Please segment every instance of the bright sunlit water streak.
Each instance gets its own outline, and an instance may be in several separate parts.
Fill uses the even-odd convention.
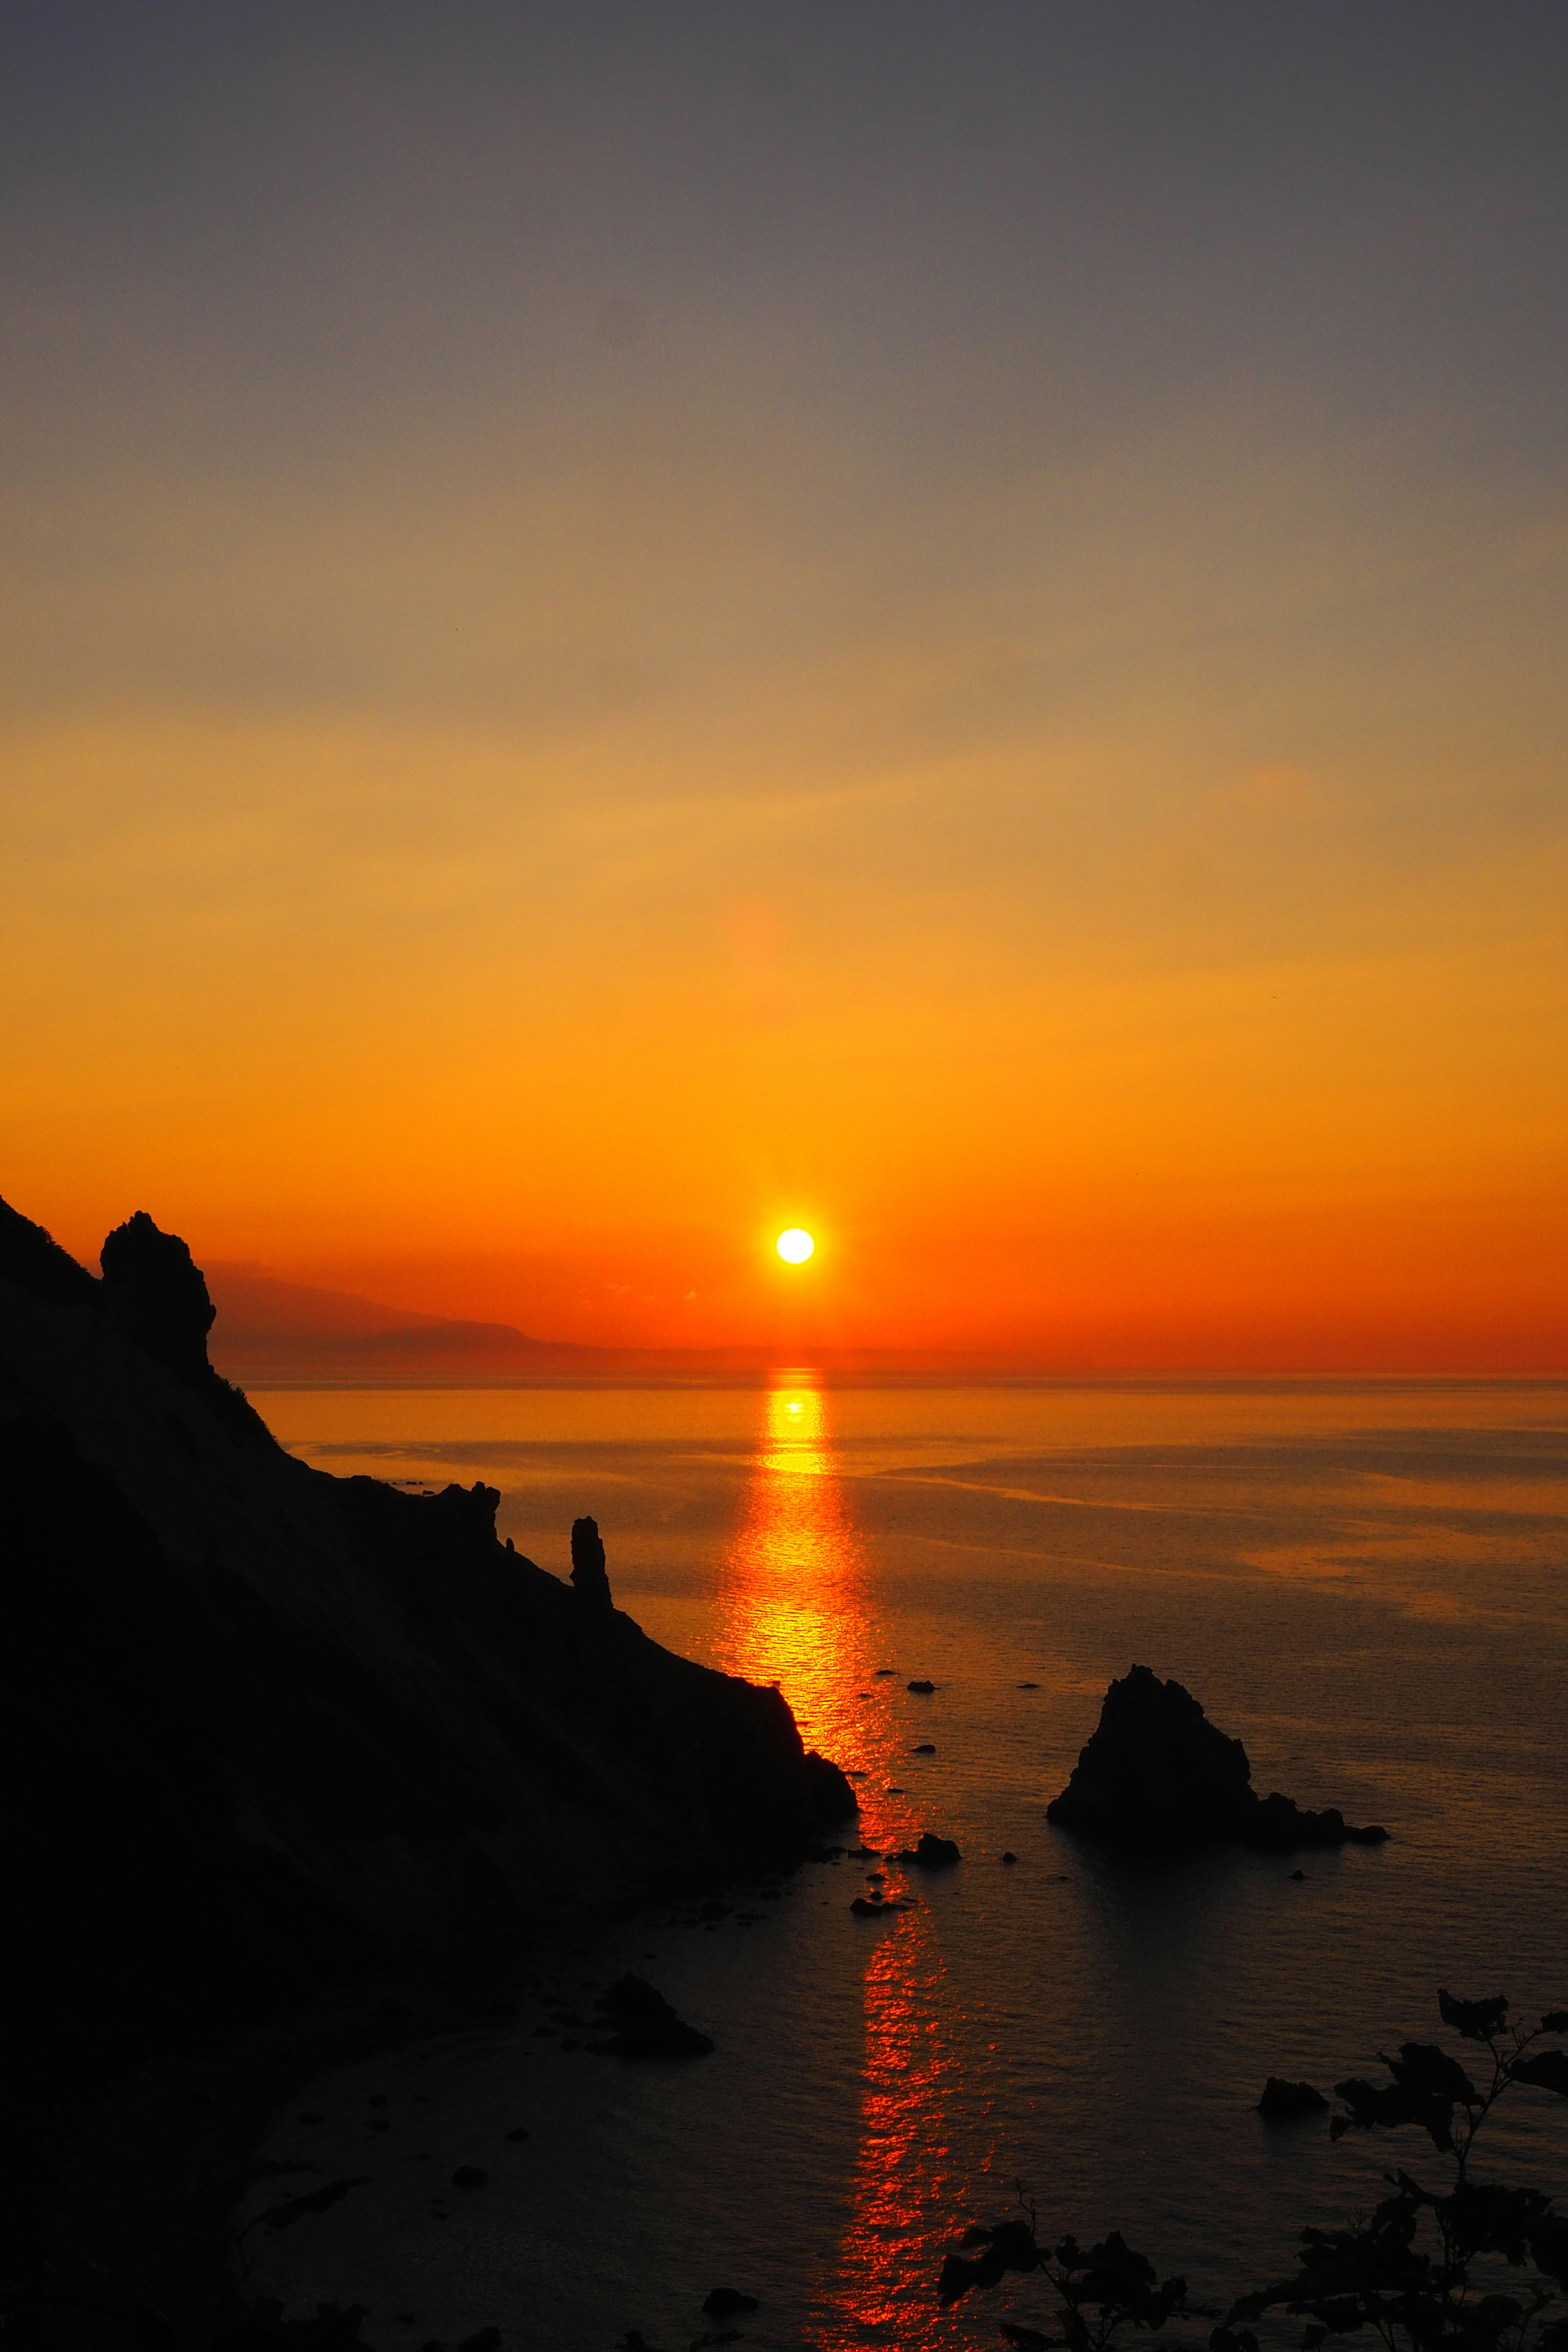
[[[1400,2035],[1428,2033],[1436,1981],[1541,2004],[1568,1999],[1568,1788],[1561,1737],[1568,1413],[1562,1388],[1462,1384],[954,1391],[829,1389],[791,1372],[767,1389],[277,1395],[260,1402],[276,1428],[324,1466],[436,1483],[480,1476],[502,1488],[501,1531],[560,1572],[574,1513],[600,1517],[617,1599],[659,1639],[785,1692],[810,1741],[857,1771],[866,1843],[894,1849],[927,1825],[959,1837],[963,1868],[934,1882],[856,1858],[805,1871],[783,1899],[737,1897],[756,1921],[641,1923],[563,1969],[569,2004],[629,1963],[649,1974],[720,2045],[700,2067],[625,2070],[517,2032],[459,2042],[323,2086],[327,2144],[310,2157],[374,2183],[263,2254],[281,2292],[371,2302],[377,2351],[499,2324],[520,2342],[607,2347],[633,2326],[667,2349],[700,2333],[700,2295],[721,2282],[761,2294],[747,2347],[972,2345],[1039,2309],[1026,2282],[936,2315],[931,2284],[957,2226],[1004,2210],[1022,2173],[1052,2230],[1117,2226],[1215,2297],[1279,2271],[1300,2225],[1368,2201],[1389,2150],[1264,2127],[1250,2108],[1268,2071],[1331,2083]],[[1110,1675],[1138,1657],[1190,1683],[1222,1726],[1246,1738],[1259,1783],[1392,1824],[1389,1847],[1288,1861],[1224,1853],[1140,1866],[1077,1847],[1043,1822]],[[1499,2135],[1500,2153],[1561,2190],[1567,2133],[1544,2102]],[[892,1923],[852,1920],[847,1901],[878,1867],[920,1906]],[[440,2216],[429,2189],[471,2160],[495,2165],[491,2190]],[[394,2133],[367,2146],[362,2101],[371,2079],[393,2092]],[[534,2137],[516,2150],[500,2137],[521,2116]]]

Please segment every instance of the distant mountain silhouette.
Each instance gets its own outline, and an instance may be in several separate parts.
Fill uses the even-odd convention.
[[[256,1267],[217,1264],[207,1277],[217,1313],[210,1345],[214,1359],[232,1379],[261,1384],[270,1379],[399,1380],[431,1374],[444,1378],[491,1378],[553,1371],[567,1373],[615,1370],[644,1351],[606,1349],[534,1338],[504,1323],[442,1318],[383,1305],[353,1294],[286,1281]]]
[[[758,1345],[704,1349],[662,1349],[593,1346],[535,1337],[506,1323],[444,1318],[388,1306],[352,1293],[287,1281],[257,1265],[218,1263],[205,1270],[217,1314],[209,1342],[212,1359],[232,1381],[255,1386],[311,1382],[412,1385],[426,1381],[454,1383],[604,1377],[744,1378],[776,1365],[778,1349]],[[840,1347],[811,1349],[813,1365],[841,1373],[933,1376],[986,1370],[1035,1370],[1037,1365],[975,1352]]]

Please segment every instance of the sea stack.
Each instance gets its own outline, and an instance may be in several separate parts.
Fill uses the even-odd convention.
[[[607,1573],[605,1551],[595,1517],[583,1516],[574,1521],[571,1533],[572,1585],[582,1601],[591,1608],[604,1612],[612,1610],[614,1605]]]
[[[1266,1851],[1285,1852],[1296,1847],[1383,1843],[1388,1832],[1382,1826],[1352,1827],[1337,1808],[1306,1811],[1278,1791],[1262,1800],[1251,1786],[1251,1768],[1243,1744],[1211,1725],[1197,1700],[1176,1680],[1162,1682],[1148,1666],[1135,1664],[1106,1692],[1099,1725],[1079,1757],[1067,1787],[1047,1808],[1047,1820],[1059,1826],[1127,1845],[1154,1848],[1229,1841]]]

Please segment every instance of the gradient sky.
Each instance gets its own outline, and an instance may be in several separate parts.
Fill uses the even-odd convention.
[[[1568,9],[1552,5],[1169,5],[639,0],[620,5],[12,3],[0,21],[3,1193],[91,1261],[106,1227],[142,1205],[205,1255],[576,1339],[734,1342],[782,1330],[870,1344],[1021,1349],[1059,1364],[1568,1367],[1568,811],[1564,801]],[[811,1268],[784,1275],[769,1244],[792,1222],[819,1235]]]

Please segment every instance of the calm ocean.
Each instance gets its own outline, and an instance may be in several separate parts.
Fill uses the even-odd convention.
[[[281,1439],[325,1469],[500,1487],[500,1531],[560,1574],[574,1515],[599,1518],[617,1602],[665,1644],[784,1690],[810,1742],[860,1773],[864,1843],[896,1849],[926,1827],[959,1840],[963,1865],[912,1886],[917,1907],[885,1922],[850,1916],[869,1861],[816,1865],[713,1922],[667,1910],[552,1964],[512,2029],[440,2043],[323,2081],[278,2121],[268,2153],[368,2183],[287,2232],[252,2231],[253,2284],[307,2310],[321,2297],[371,2305],[364,2337],[381,2352],[501,2326],[506,2351],[608,2352],[632,2326],[666,2352],[736,2324],[748,2349],[993,2345],[1002,2318],[1042,2322],[1044,2297],[1021,2278],[938,2315],[932,2289],[942,2250],[968,2221],[1001,2218],[1022,2179],[1052,2233],[1115,2228],[1215,2302],[1292,2268],[1296,2231],[1369,2204],[1391,2159],[1421,2170],[1422,2141],[1329,2143],[1321,2122],[1270,2127],[1252,2109],[1268,2073],[1331,2084],[1401,2038],[1430,2038],[1438,1983],[1539,2009],[1568,2000],[1568,1385],[1490,1382],[840,1387],[783,1372],[767,1387],[256,1393]],[[1387,1846],[1279,1859],[1227,1852],[1142,1864],[1081,1846],[1044,1822],[1113,1676],[1137,1660],[1185,1683],[1251,1756],[1256,1785],[1389,1825]],[[706,2061],[628,2066],[535,2033],[548,2005],[574,2011],[631,1965],[716,2041]],[[1568,2198],[1568,2104],[1538,2094],[1494,2129],[1493,2162]],[[701,2298],[720,2284],[762,2298],[740,2322],[703,2322]],[[268,2179],[247,2202],[258,2212],[295,2184]],[[449,2185],[461,2165],[489,2172],[482,2191]]]

